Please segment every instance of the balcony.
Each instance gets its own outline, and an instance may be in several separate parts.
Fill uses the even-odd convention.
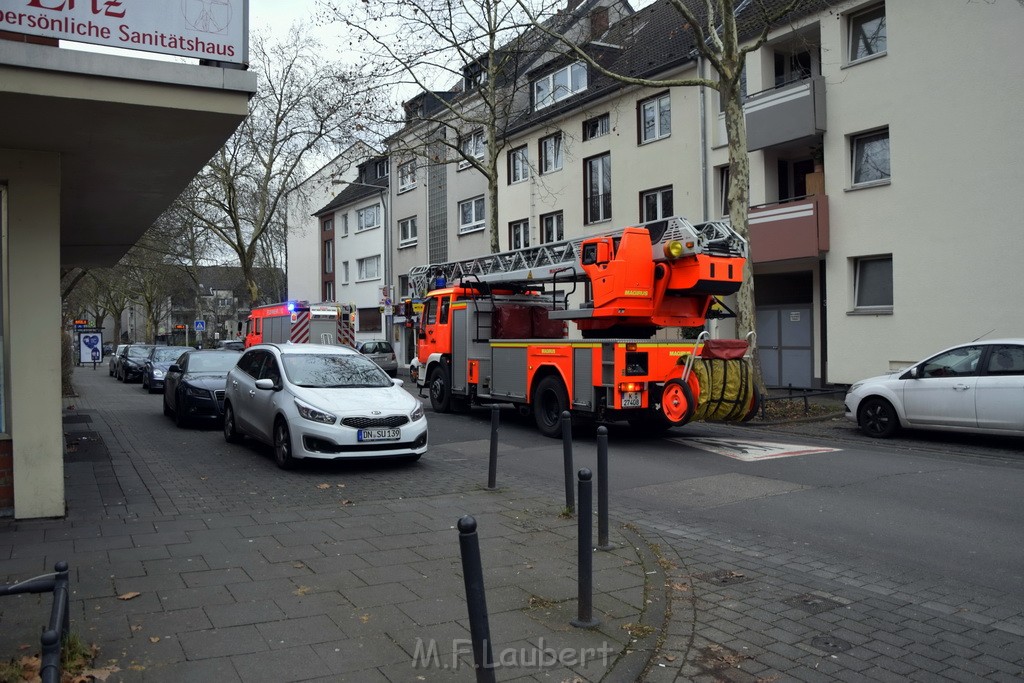
[[[751,260],[756,264],[778,261],[809,258],[818,259],[829,250],[829,231],[828,198],[822,194],[752,207],[749,213],[749,228]]]
[[[825,83],[821,75],[750,95],[744,105],[749,151],[759,150],[777,145],[816,139],[826,131],[825,104]]]

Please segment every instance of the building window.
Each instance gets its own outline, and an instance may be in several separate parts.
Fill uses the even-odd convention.
[[[882,182],[890,180],[890,156],[889,133],[888,129],[855,136],[851,138],[852,156],[852,168],[853,186]]]
[[[886,20],[884,3],[867,10],[849,16],[849,62],[854,62],[874,56],[884,54],[887,49]]]
[[[545,174],[562,169],[563,163],[562,138],[562,133],[560,132],[541,138],[539,143],[540,173]]]
[[[643,101],[638,104],[639,140],[641,144],[668,137],[671,132],[671,118],[670,97],[668,92]]]
[[[587,88],[587,74],[586,65],[582,62],[576,62],[534,81],[533,90],[535,110],[540,110]]]
[[[523,181],[528,178],[529,174],[528,157],[528,147],[524,145],[508,152],[508,183],[511,184]]]
[[[358,281],[362,281],[380,278],[380,254],[368,257],[357,259]]]
[[[610,152],[585,160],[584,165],[585,223],[589,224],[610,219],[611,215],[611,171]]]
[[[345,260],[342,264],[342,281],[341,279],[342,284],[348,284],[349,280],[349,262]]]
[[[890,256],[863,258],[856,259],[855,276],[855,310],[879,311],[886,312],[891,310],[893,306],[893,280],[892,257]]]
[[[475,198],[460,202],[458,206],[459,214],[459,233],[463,234],[483,229],[485,224],[484,207],[484,197],[480,196]]]
[[[334,223],[333,218],[324,218],[321,223],[323,232],[333,232]]]
[[[729,216],[729,211],[728,196],[730,188],[730,170],[728,165],[718,168],[718,175],[719,203],[721,216]]]
[[[511,249],[521,249],[529,247],[529,221],[525,219],[509,223],[509,243]]]
[[[356,233],[371,229],[381,227],[380,217],[381,213],[379,204],[357,210],[357,224]]]
[[[324,254],[323,273],[334,273],[334,257],[333,240],[328,240],[324,242]]]
[[[671,187],[667,187],[643,192],[640,196],[641,214],[640,218],[641,222],[648,222],[667,218],[673,215],[673,191]]]
[[[466,158],[471,157],[477,159],[482,159],[484,155],[485,140],[482,128],[463,137],[460,143],[460,147],[463,157],[459,162],[458,167],[460,170],[470,166],[470,161]]]
[[[610,134],[610,117],[607,112],[596,117],[588,119],[583,122],[583,139],[588,140],[604,136]]]
[[[417,220],[415,216],[399,221],[399,248],[411,246],[416,244],[418,239],[417,226]]]
[[[324,301],[335,301],[334,281],[325,281],[324,284],[323,293]]]
[[[558,242],[564,240],[564,223],[562,211],[549,214],[545,214],[540,217],[541,225],[541,242],[544,243]]]
[[[357,309],[358,332],[378,332],[382,331],[382,325],[381,321],[382,315],[380,309],[367,307]]]
[[[348,236],[349,230],[349,226],[348,215],[349,214],[345,213],[340,216],[341,220],[341,228],[340,232],[342,237]]]
[[[398,166],[398,180],[399,178],[398,189],[399,193],[413,189],[416,185],[416,163],[414,159]]]
[[[376,161],[375,169],[376,171],[376,176],[378,179],[388,177],[389,173],[389,162],[386,160]]]

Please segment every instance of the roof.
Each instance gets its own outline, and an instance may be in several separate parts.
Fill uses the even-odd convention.
[[[593,58],[611,72],[631,77],[653,79],[666,72],[697,61],[695,34],[688,27],[670,0],[658,0],[651,5],[616,23],[600,39],[583,46]],[[510,127],[510,133],[515,133],[578,108],[583,104],[600,99],[629,86],[618,80],[590,70],[593,77],[585,91],[538,111],[527,110]],[[739,0],[737,19],[741,40],[745,42],[755,38],[762,31],[761,13],[784,7],[789,0]],[[840,0],[807,0],[775,24],[780,26],[839,3]],[[706,19],[706,4],[702,1],[686,0],[698,20]],[[552,70],[575,60],[569,50],[565,48],[566,56],[544,65]]]
[[[379,195],[389,188],[390,176],[368,179],[367,171],[377,163],[382,161],[387,163],[387,157],[381,156],[372,158],[359,165],[358,181],[340,181],[348,185],[327,204],[313,213],[313,216],[320,217],[341,207],[350,205],[366,198]]]

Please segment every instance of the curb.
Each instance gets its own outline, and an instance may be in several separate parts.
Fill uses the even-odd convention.
[[[631,524],[623,524],[620,529],[639,556],[645,573],[644,590],[644,603],[638,622],[644,633],[632,639],[601,680],[614,682],[642,680],[661,644],[667,635],[671,615],[666,595],[667,575],[650,543]]]

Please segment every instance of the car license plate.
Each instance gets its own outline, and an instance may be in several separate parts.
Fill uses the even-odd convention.
[[[641,392],[623,392],[621,395],[621,408],[637,408],[641,407]]]
[[[401,437],[401,429],[396,428],[392,429],[380,428],[382,429],[368,429],[360,430],[358,434],[358,441],[362,442],[373,441],[384,441],[399,440]]]

